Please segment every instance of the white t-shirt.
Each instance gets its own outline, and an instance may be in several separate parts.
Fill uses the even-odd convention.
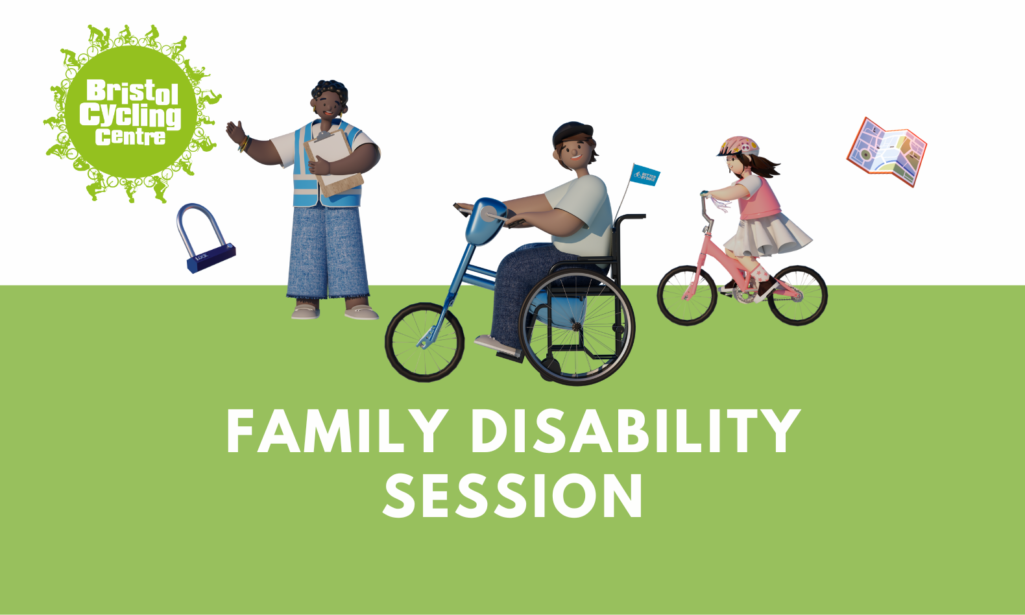
[[[742,198],[750,198],[759,190],[762,185],[762,179],[757,175],[753,173],[746,178],[737,181],[732,185],[742,185],[748,192],[748,197],[739,197]]]
[[[567,237],[552,237],[553,245],[562,252],[579,256],[609,256],[611,252],[612,233],[611,226],[613,222],[611,206],[605,185],[601,179],[592,175],[585,175],[557,187],[544,194],[553,209],[560,209],[573,215],[583,222],[584,226],[575,233]]]
[[[281,160],[281,166],[286,168],[294,164],[295,147],[295,133],[294,131],[272,139],[271,142],[277,151]],[[352,150],[354,151],[361,145],[368,143],[374,143],[364,132],[359,131],[352,144]],[[311,135],[315,140],[320,133],[322,124],[315,124],[312,128]],[[337,132],[340,126],[339,124],[332,124],[329,132]]]

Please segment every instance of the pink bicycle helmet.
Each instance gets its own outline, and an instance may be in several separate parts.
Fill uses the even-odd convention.
[[[723,156],[734,155],[741,153],[748,155],[755,156],[759,154],[759,148],[753,140],[747,137],[739,136],[735,136],[728,139],[723,143],[717,156]]]

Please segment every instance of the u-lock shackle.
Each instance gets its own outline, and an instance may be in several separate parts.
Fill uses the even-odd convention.
[[[177,214],[176,221],[178,231],[190,256],[187,262],[188,269],[194,273],[233,257],[236,255],[236,248],[230,243],[226,243],[213,215],[203,206],[195,203],[191,203],[182,207]],[[183,214],[190,209],[195,209],[201,212],[208,218],[221,245],[212,250],[196,255],[185,231],[183,225]]]

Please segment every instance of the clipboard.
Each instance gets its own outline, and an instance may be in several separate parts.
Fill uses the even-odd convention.
[[[308,141],[303,144],[309,161],[315,160],[318,156],[330,162],[335,162],[343,159],[350,155],[352,151],[345,134],[340,131],[330,132],[328,137]],[[334,196],[361,185],[364,183],[361,173],[356,173],[349,175],[315,175],[322,193],[326,196]]]

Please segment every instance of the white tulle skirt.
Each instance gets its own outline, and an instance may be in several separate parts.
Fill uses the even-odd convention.
[[[724,248],[731,250],[736,256],[752,256],[759,257],[796,251],[811,243],[812,239],[806,234],[792,221],[782,214],[750,220],[741,220],[736,234],[724,244]]]

